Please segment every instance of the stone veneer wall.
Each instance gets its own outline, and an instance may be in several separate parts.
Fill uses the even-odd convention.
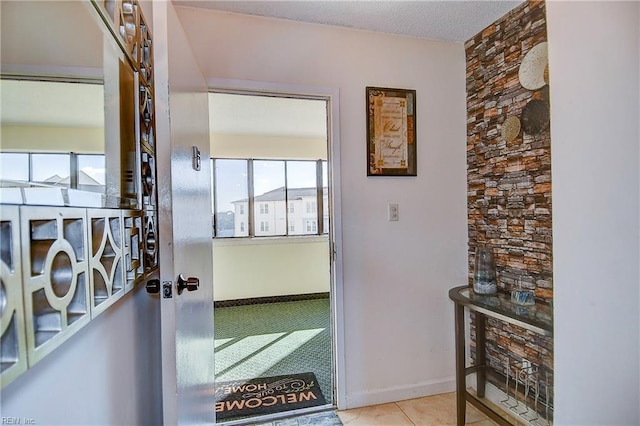
[[[532,47],[547,40],[545,2],[532,1],[523,3],[465,43],[467,70],[467,152],[468,186],[469,285],[473,282],[475,249],[478,244],[492,245],[495,254],[499,289],[508,291],[520,283],[523,287],[535,289],[536,297],[550,303],[553,297],[551,216],[551,157],[549,128],[533,136],[522,132],[508,144],[501,136],[502,124],[509,116],[521,117],[522,108],[532,99],[549,99],[548,86],[538,91],[527,90],[520,84],[518,72],[523,58]],[[553,340],[489,318],[487,325],[487,361],[494,370],[505,374],[507,357],[512,369],[526,359],[540,369],[542,379],[548,372],[552,381],[553,357]],[[475,357],[475,332],[472,326],[472,356]],[[493,383],[504,389],[504,383],[495,379]]]

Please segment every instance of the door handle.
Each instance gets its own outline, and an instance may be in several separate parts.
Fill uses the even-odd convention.
[[[199,287],[199,278],[195,277],[189,277],[185,279],[182,274],[179,274],[177,282],[177,291],[179,296],[185,289],[189,291],[196,291]]]

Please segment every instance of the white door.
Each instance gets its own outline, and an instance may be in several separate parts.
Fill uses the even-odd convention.
[[[158,192],[159,214],[159,240],[161,296],[163,418],[166,425],[214,424],[215,420],[212,386],[214,382],[213,294],[211,193],[207,85],[199,69],[171,2],[153,2],[155,73]],[[185,290],[178,285],[181,273],[185,278],[194,277]],[[198,150],[202,161],[198,162],[194,158],[194,150]],[[196,289],[196,278],[200,282]]]

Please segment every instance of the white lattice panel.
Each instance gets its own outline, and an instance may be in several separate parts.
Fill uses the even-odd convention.
[[[87,212],[89,225],[88,234],[91,249],[89,261],[90,271],[91,315],[93,319],[125,294],[124,258],[123,241],[123,231],[122,216],[120,210],[100,209],[92,209]]]
[[[124,245],[125,284],[125,293],[134,288],[135,284],[143,278],[144,274],[144,267],[143,263],[144,255],[143,232],[143,220],[141,211],[123,211]]]
[[[87,244],[87,218],[85,209],[23,206],[20,208],[21,224],[22,264],[28,360],[30,366],[37,362],[67,339],[90,321],[89,259]]]
[[[157,244],[157,219],[154,210],[144,210],[144,268],[146,273],[153,271],[157,266],[158,259]]]
[[[20,242],[19,207],[3,205],[0,211],[0,330],[1,337],[0,350],[1,367],[0,382],[3,387],[12,381],[19,375],[27,369],[27,358],[23,299]]]

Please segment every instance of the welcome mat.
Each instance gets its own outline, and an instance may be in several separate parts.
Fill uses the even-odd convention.
[[[234,418],[269,414],[327,404],[313,372],[234,381],[220,382],[215,385],[215,411],[217,420],[229,420]]]

